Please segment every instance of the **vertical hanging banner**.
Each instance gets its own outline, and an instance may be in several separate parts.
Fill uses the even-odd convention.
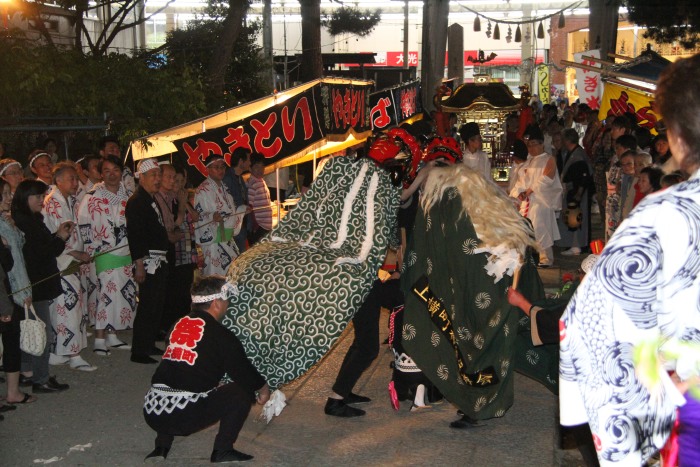
[[[351,84],[321,83],[321,106],[323,118],[323,127],[325,136],[331,141],[345,140],[349,132],[357,135],[371,130],[369,98],[371,87],[367,86]]]
[[[392,89],[393,100],[397,108],[396,112],[398,120],[397,124],[402,122],[423,111],[422,110],[420,91],[420,82],[417,81],[410,84],[405,85]]]
[[[551,100],[550,97],[550,71],[548,66],[544,65],[542,66],[538,66],[537,70],[538,88],[538,94],[542,103],[545,104],[549,104]]]
[[[627,113],[631,113],[635,115],[638,125],[648,129],[656,133],[654,128],[659,118],[653,108],[653,96],[633,89],[606,81],[604,87],[602,102],[598,115],[600,120],[604,120],[612,116],[618,116]]]
[[[421,112],[422,108],[420,98],[420,81],[414,81],[395,88],[378,91],[370,95],[370,117],[373,131],[379,131],[384,130],[397,125]]]
[[[603,89],[603,85],[600,74],[593,71],[576,68],[576,81],[580,102],[588,105],[591,109],[596,110],[600,108]],[[574,54],[574,62],[598,68],[602,67],[600,63],[594,60],[584,59],[583,56],[591,57],[596,59],[600,59],[600,50],[596,49]]]

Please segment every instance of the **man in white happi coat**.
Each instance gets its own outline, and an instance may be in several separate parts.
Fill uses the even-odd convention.
[[[557,225],[556,212],[562,209],[562,187],[556,164],[556,160],[544,151],[544,137],[542,132],[536,125],[531,125],[525,132],[529,156],[518,171],[518,179],[509,195],[520,200],[520,213],[532,222],[537,242],[541,248],[539,266],[545,268],[553,265],[553,251],[552,247],[555,241],[560,239],[560,233]]]
[[[63,293],[54,299],[50,305],[51,326],[55,329],[56,342],[49,342],[52,352],[51,363],[56,364],[70,363],[71,368],[83,371],[93,371],[97,369],[84,360],[80,355],[81,350],[87,347],[87,326],[88,320],[78,268],[73,266],[74,261],[83,262],[89,261],[89,255],[83,251],[84,247],[77,229],[73,229],[72,233],[66,242],[64,250],[57,258],[58,269],[62,271],[61,282]],[[68,162],[62,162],[53,167],[53,187],[45,199],[42,211],[44,223],[50,232],[55,233],[61,224],[69,221],[75,224],[77,219],[76,213],[77,203],[75,196],[78,186],[78,176],[73,164]]]
[[[223,157],[216,155],[210,155],[205,162],[208,173],[207,177],[195,191],[195,208],[201,217],[195,225],[195,241],[201,247],[204,258],[203,276],[216,275],[225,275],[229,265],[239,254],[234,238],[234,225],[241,220],[235,215],[236,207],[232,197],[222,182],[227,167]]]
[[[120,160],[114,156],[108,156],[99,162],[99,169],[104,181],[96,184],[85,196],[79,207],[78,215],[79,229],[87,252],[93,256],[97,256],[94,263],[97,276],[95,310],[95,337],[94,352],[98,355],[107,356],[110,348],[126,350],[132,348],[117,337],[116,331],[132,328],[135,316],[137,288],[133,275],[133,270],[126,230],[125,208],[129,195],[122,182],[122,165]]]
[[[478,123],[474,122],[470,122],[461,126],[459,131],[461,139],[465,146],[462,163],[477,172],[481,174],[488,180],[492,180],[490,160],[488,156],[482,149],[482,139]]]

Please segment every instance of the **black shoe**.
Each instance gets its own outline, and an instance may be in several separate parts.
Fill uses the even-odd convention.
[[[65,384],[59,383],[55,377],[50,377],[46,383],[42,384],[36,384],[36,383],[32,385],[32,391],[35,393],[53,393],[63,391],[69,389],[69,385]]]
[[[162,356],[164,352],[164,351],[159,348],[155,346],[153,346],[149,352],[148,350],[148,355],[151,356]]]
[[[325,414],[338,417],[347,418],[361,416],[365,415],[365,411],[350,406],[346,404],[343,400],[328,398],[327,402],[324,409]]]
[[[132,354],[130,358],[130,361],[135,363],[146,364],[154,364],[158,363],[158,361],[145,354]]]
[[[144,458],[144,462],[152,463],[165,461],[169,452],[170,448],[162,447],[157,447]]]
[[[209,460],[213,463],[228,463],[246,461],[253,459],[254,456],[247,454],[241,452],[234,449],[224,450],[218,450],[214,449]]]
[[[348,396],[347,396],[342,400],[347,404],[351,404],[366,403],[371,402],[371,399],[367,397],[355,394],[351,392]]]
[[[451,422],[449,426],[456,429],[467,429],[479,426],[478,421],[471,418],[464,414],[461,419],[457,420],[458,421]]]

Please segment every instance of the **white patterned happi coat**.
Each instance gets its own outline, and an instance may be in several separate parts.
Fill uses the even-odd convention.
[[[652,343],[651,354],[655,356],[679,342],[700,344],[700,179],[696,173],[689,181],[645,197],[614,233],[595,266],[577,289],[561,320],[560,405],[562,425],[590,424],[601,465],[640,465],[665,444],[676,417],[676,407],[685,402],[665,370],[674,370],[684,380],[698,374],[698,352],[686,350],[667,362],[665,368],[650,365],[658,383],[652,390],[639,379],[644,374],[632,359],[640,343]]]
[[[239,253],[233,237],[233,228],[235,221],[234,211],[236,207],[232,197],[223,184],[218,184],[210,178],[206,178],[195,191],[195,209],[199,212],[200,220],[195,225],[195,241],[201,247],[204,258],[203,272],[205,276],[214,274],[225,275],[229,266]],[[224,218],[223,223],[211,222],[214,212],[220,213]]]
[[[125,210],[128,194],[122,183],[117,194],[106,189],[103,183],[98,183],[84,198],[80,205],[78,217],[80,232],[87,252],[94,256],[98,255],[94,262],[97,276],[97,295],[95,323],[96,329],[117,330],[132,328],[136,310],[137,285],[133,278],[132,262],[129,251],[126,227]]]
[[[74,273],[60,276],[63,293],[51,302],[50,308],[51,324],[55,331],[56,341],[49,344],[53,353],[62,356],[67,356],[77,354],[87,346],[87,325],[88,321],[87,312],[83,298],[83,293],[79,270]],[[60,225],[67,221],[76,222],[76,200],[74,196],[64,197],[56,186],[54,186],[44,200],[42,211],[44,222],[50,232],[55,233]],[[64,270],[75,260],[69,253],[75,251],[83,251],[83,244],[76,228],[67,241],[63,252],[57,258],[59,272]]]

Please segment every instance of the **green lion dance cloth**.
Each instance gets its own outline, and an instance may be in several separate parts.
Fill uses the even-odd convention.
[[[553,368],[537,368],[545,359],[538,353],[529,353],[533,346],[518,344],[520,327],[529,324],[519,322],[522,315],[507,303],[506,290],[512,283],[512,272],[523,262],[518,288],[525,296],[537,299],[543,296],[542,284],[527,251],[529,247],[535,247],[531,229],[499,188],[462,164],[434,169],[427,178],[416,220],[405,254],[402,287],[405,297],[405,317],[400,334],[404,348],[423,372],[448,400],[457,405],[468,417],[477,420],[503,416],[514,401],[513,375],[518,355],[533,362],[529,373],[549,373],[556,384],[556,361]],[[538,380],[547,384],[547,376],[540,374]],[[529,333],[521,332],[525,339],[529,339]]]
[[[391,183],[388,174],[368,159],[356,161],[350,157],[338,157],[330,160],[301,200],[268,236],[234,261],[226,276],[235,291],[223,324],[233,331],[242,342],[248,356],[273,389],[291,381],[303,374],[322,358],[334,344],[367,296],[394,235],[400,192]]]

